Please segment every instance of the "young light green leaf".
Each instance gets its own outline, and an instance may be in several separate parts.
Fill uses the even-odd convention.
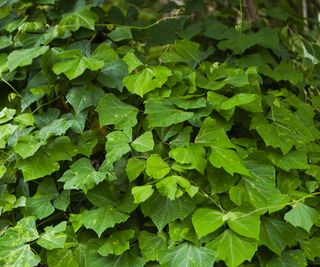
[[[77,87],[73,87],[68,93],[66,96],[67,101],[70,103],[76,112],[77,113],[88,107],[97,105],[104,94],[104,91],[100,88],[98,87],[93,84],[88,84],[90,85],[85,85]]]
[[[51,226],[45,227],[44,232],[37,241],[37,244],[46,249],[51,250],[59,248],[64,248],[64,246],[67,236],[65,232],[67,223],[64,221],[55,226]]]
[[[90,160],[86,158],[81,158],[71,165],[69,170],[66,171],[63,176],[57,181],[64,182],[64,189],[82,189],[85,193],[90,189],[92,189],[95,185],[99,183],[105,179],[105,174],[101,172],[95,170],[92,165]]]
[[[209,157],[209,161],[214,167],[219,168],[223,167],[226,171],[232,175],[235,173],[237,173],[245,175],[250,176],[249,172],[245,166],[242,160],[234,150],[222,147],[216,146],[215,146],[211,148],[211,153]]]
[[[29,48],[25,49],[15,50],[8,55],[7,61],[7,65],[9,69],[11,72],[17,68],[20,67],[26,66],[32,64],[33,59],[38,57],[46,52],[49,48],[49,46],[40,46],[42,47],[37,47]]]
[[[127,163],[126,170],[125,170],[130,182],[134,181],[145,169],[146,167],[146,161],[143,159],[141,159],[134,157],[131,158],[130,157]]]
[[[72,127],[73,121],[65,118],[58,118],[60,119],[53,120],[53,122],[47,126],[44,127],[40,129],[39,134],[41,140],[44,141],[48,139],[50,137],[54,135],[59,136],[64,134],[68,129]]]
[[[240,236],[230,230],[226,230],[215,239],[207,244],[206,247],[213,250],[217,252],[217,259],[224,261],[228,267],[236,267],[246,260],[250,261],[252,258],[258,247],[258,241],[256,240]]]
[[[83,224],[87,229],[91,229],[95,231],[99,237],[105,230],[109,228],[114,227],[115,224],[120,223],[126,221],[129,217],[129,215],[114,208],[110,207],[103,208],[98,208],[90,210],[85,211],[79,214],[71,214],[70,221],[73,225],[75,231],[78,231]]]
[[[261,101],[261,96],[260,96],[256,94],[240,93],[236,95],[235,95],[222,103],[219,108],[219,109],[224,110],[229,110],[239,106],[239,107],[252,112],[262,112]]]
[[[194,227],[197,234],[198,238],[201,238],[215,231],[219,228],[224,224],[224,219],[223,215],[224,214],[219,211],[211,209],[205,208],[199,208],[201,209],[197,209],[193,215],[192,219],[192,223]]]
[[[138,152],[145,152],[149,151],[153,149],[154,143],[152,132],[153,131],[146,131],[132,142],[131,144],[132,148]]]
[[[162,178],[170,172],[170,166],[157,154],[152,154],[152,155],[148,157],[146,165],[146,171],[147,175],[151,177],[156,179],[160,179]]]
[[[160,194],[164,195],[165,196],[171,200],[173,200],[176,198],[180,197],[183,193],[179,187],[184,188],[182,189],[188,190],[191,186],[189,181],[182,177],[177,175],[172,175],[166,177],[157,183],[156,186]]]
[[[159,88],[167,81],[168,77],[172,75],[171,71],[165,67],[161,66],[150,66],[152,67],[147,67],[140,72],[126,76],[123,80],[124,84],[131,93],[136,94],[142,97],[147,93],[156,89],[157,88]]]
[[[15,115],[16,111],[15,109],[9,109],[5,107],[0,111],[0,124],[2,124],[7,122],[13,119],[14,115]]]
[[[110,254],[116,255],[120,255],[124,252],[129,249],[129,244],[130,246],[129,240],[133,238],[135,233],[135,231],[131,229],[126,229],[128,230],[119,231],[112,234],[110,236],[104,244],[98,249],[98,253],[103,256],[107,256]]]
[[[134,203],[141,203],[147,200],[153,194],[154,190],[152,185],[143,185],[141,186],[134,186],[131,190],[132,193],[134,197]]]
[[[296,227],[301,227],[307,231],[308,232],[310,232],[311,227],[319,220],[319,212],[315,209],[308,206],[302,203],[298,203],[293,206],[293,208],[284,215],[284,219],[291,224]]]
[[[99,122],[101,126],[108,125],[115,125],[115,129],[123,129],[137,125],[137,117],[138,109],[119,100],[115,95],[111,94],[106,94],[100,101],[96,109],[99,114]]]
[[[144,64],[137,58],[133,52],[130,52],[128,53],[124,56],[122,60],[128,65],[128,72],[130,73],[138,67]]]
[[[216,253],[212,250],[208,249],[204,247],[198,247],[190,243],[185,242],[173,249],[171,249],[164,253],[160,258],[161,266],[168,267],[212,267],[216,259]]]

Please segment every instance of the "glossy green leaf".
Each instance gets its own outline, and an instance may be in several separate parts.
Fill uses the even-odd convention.
[[[104,244],[98,249],[98,253],[103,256],[108,256],[109,254],[120,255],[124,252],[129,249],[129,244],[130,246],[129,240],[133,238],[135,233],[135,231],[131,229],[120,231],[119,231],[112,234],[110,236]]]
[[[64,134],[68,129],[72,127],[73,122],[72,121],[65,118],[55,119],[51,124],[40,129],[39,134],[41,140],[47,140],[49,137],[54,136],[59,136]]]
[[[206,247],[215,251],[216,251],[218,260],[223,260],[226,264],[226,265],[231,267],[235,267],[239,265],[246,260],[250,261],[258,247],[258,241],[237,235],[237,234],[229,230],[225,230],[224,232],[215,239],[207,244]]]
[[[136,186],[131,189],[131,191],[134,197],[134,203],[141,203],[147,200],[153,194],[154,190],[152,185],[143,185],[141,186]]]
[[[79,214],[71,214],[70,221],[77,232],[83,224],[87,229],[91,229],[95,231],[99,237],[100,237],[103,232],[107,229],[112,227],[116,224],[126,221],[129,217],[129,215],[123,212],[121,212],[114,208],[108,207],[103,208],[98,208],[90,210],[85,211]]]
[[[146,131],[132,142],[131,144],[132,148],[138,152],[145,152],[149,151],[153,149],[154,143],[153,136],[151,131]]]
[[[148,157],[146,164],[146,171],[147,175],[156,179],[160,179],[167,175],[170,171],[170,168],[168,164],[157,154],[152,154],[152,155]]]
[[[71,165],[69,170],[67,170],[59,180],[60,182],[64,182],[64,189],[82,189],[85,193],[90,189],[92,189],[95,185],[99,183],[105,179],[105,174],[94,169],[90,160],[86,158],[81,158]]]
[[[177,199],[173,200],[169,200],[168,198],[164,197],[159,194],[154,194],[148,200],[141,204],[142,211],[144,215],[150,217],[160,232],[165,226],[167,224],[178,219],[182,220],[188,216],[193,211],[195,207],[195,203],[188,197],[183,196]]]
[[[146,162],[145,160],[134,157],[129,159],[125,170],[130,182],[134,181],[145,169],[146,167]]]
[[[49,226],[44,229],[44,233],[40,235],[39,239],[37,240],[37,244],[44,248],[45,248],[49,250],[61,248],[64,248],[64,245],[67,237],[65,232],[67,223],[66,222],[62,222],[57,225],[53,227],[54,226]]]
[[[133,74],[130,75],[125,77],[123,81],[124,84],[130,92],[138,95],[142,97],[147,93],[159,88],[166,82],[168,78],[171,75],[171,71],[165,67],[159,66],[155,66],[151,67],[148,67],[142,70],[141,72]]]
[[[137,123],[137,117],[138,109],[119,100],[115,95],[111,94],[107,94],[103,97],[102,97],[96,109],[99,114],[99,122],[101,126],[108,125],[114,125],[118,129],[124,129],[128,127],[134,127]]]
[[[298,203],[293,206],[293,208],[284,215],[284,219],[291,224],[296,227],[298,226],[305,229],[306,231],[310,232],[311,227],[319,220],[319,212],[315,209],[308,206],[302,203]]]
[[[195,245],[188,243],[183,243],[175,248],[168,251],[161,256],[160,259],[161,266],[171,267],[175,266],[180,267],[208,267],[212,266],[216,259],[216,253],[213,251],[204,247],[196,247]]]
[[[172,200],[173,200],[181,195],[181,189],[185,189],[186,191],[191,187],[190,182],[186,179],[180,176],[176,175],[172,175],[164,178],[160,181],[156,183],[156,189],[157,187],[159,193],[168,198]]]
[[[224,225],[224,214],[219,211],[211,209],[205,208],[200,208],[195,211],[192,218],[192,222],[198,237],[200,238],[215,231],[223,225]]]

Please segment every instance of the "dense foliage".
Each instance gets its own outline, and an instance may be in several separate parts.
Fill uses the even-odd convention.
[[[187,267],[234,266],[281,266],[300,267],[320,264],[320,200],[319,196],[320,174],[320,94],[318,26],[315,20],[304,21],[298,8],[285,1],[254,1],[256,13],[250,17],[241,1],[190,1],[183,4],[141,1],[57,0],[2,1],[0,8],[0,106],[0,266],[8,267],[48,266],[52,267],[157,266]]]

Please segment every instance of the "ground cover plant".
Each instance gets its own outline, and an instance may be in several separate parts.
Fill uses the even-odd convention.
[[[29,0],[0,2],[0,266],[7,267],[47,266],[51,267],[158,266],[187,267],[234,266],[297,267],[320,265],[320,219],[319,212],[320,154],[319,29],[315,11],[318,3],[312,0],[301,12],[300,5],[306,1],[171,1]]]

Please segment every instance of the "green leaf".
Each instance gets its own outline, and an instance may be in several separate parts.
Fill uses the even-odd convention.
[[[36,226],[36,221],[35,217],[24,217],[13,227],[8,228],[0,238],[0,247],[5,248],[11,248],[22,245],[29,242],[36,240],[39,237]],[[18,250],[23,248],[21,247],[16,249],[18,249]],[[28,249],[25,246],[24,249]]]
[[[63,135],[68,129],[72,127],[73,122],[72,121],[65,118],[61,118],[59,119],[53,120],[49,125],[44,127],[40,129],[39,134],[41,140],[46,140],[50,137],[54,135],[57,136]]]
[[[195,203],[188,197],[183,196],[179,198],[172,201],[167,198],[162,196],[156,193],[146,201],[141,204],[142,211],[144,215],[150,217],[156,226],[159,232],[165,227],[165,225],[178,219],[182,220],[186,218],[190,213],[192,213],[195,207]]]
[[[53,203],[54,207],[59,210],[66,211],[70,203],[70,190],[64,190],[54,199]]]
[[[9,109],[5,107],[0,111],[0,124],[2,124],[7,122],[13,119],[14,115],[15,115],[16,111],[15,109]]]
[[[138,109],[121,101],[115,96],[112,94],[107,94],[103,97],[102,97],[96,109],[99,114],[99,122],[101,126],[108,125],[115,125],[115,129],[123,129],[137,125],[137,119]]]
[[[47,217],[52,214],[55,210],[55,209],[51,203],[52,200],[57,196],[58,196],[58,191],[56,187],[55,182],[50,178],[46,178],[39,184],[38,189],[35,195],[27,198],[25,210],[25,214],[34,216],[38,219],[42,219]]]
[[[263,218],[261,223],[260,234],[260,243],[266,246],[272,251],[281,257],[281,255],[286,246],[290,246],[294,244],[296,236],[296,231],[294,227],[287,223],[283,221],[271,218]]]
[[[199,208],[201,209],[197,209],[193,215],[192,219],[192,223],[194,227],[197,234],[198,238],[201,238],[215,231],[223,225],[224,225],[224,214],[219,211],[211,209],[205,208]]]
[[[224,110],[229,110],[234,108],[238,106],[246,110],[254,112],[262,112],[261,101],[261,96],[260,96],[256,94],[241,93],[239,94],[235,95],[222,103],[219,107],[219,109]]]
[[[234,148],[234,146],[229,139],[226,134],[224,129],[213,119],[209,117],[202,122],[198,135],[196,136],[195,143],[200,144],[207,146],[216,146],[228,148]]]
[[[202,247],[196,247],[195,245],[188,243],[182,243],[182,244],[173,249],[169,250],[160,257],[161,266],[168,267],[212,267],[216,259],[216,253],[209,249]]]
[[[148,157],[146,165],[146,171],[147,175],[151,177],[156,179],[160,179],[167,175],[170,171],[170,168],[168,164],[157,154],[152,154],[152,155]]]
[[[144,64],[136,57],[134,53],[130,52],[128,53],[124,56],[122,60],[128,65],[128,72],[130,73],[138,67]]]
[[[140,232],[139,239],[139,245],[143,258],[147,261],[152,261],[157,260],[158,262],[160,255],[167,249],[166,240],[166,236],[162,233],[154,234],[143,230],[143,231]]]
[[[105,230],[109,228],[114,227],[115,224],[125,222],[129,217],[129,215],[114,208],[110,207],[103,208],[98,208],[90,210],[85,211],[79,214],[70,214],[70,221],[73,225],[75,231],[78,231],[83,224],[87,229],[91,229],[95,231],[99,237]]]
[[[67,30],[72,31],[76,31],[81,27],[93,30],[95,29],[94,25],[97,20],[98,20],[98,16],[87,7],[83,7],[71,13],[63,15],[63,18],[59,21],[59,26],[65,27]]]
[[[268,157],[274,165],[278,167],[287,171],[289,171],[292,169],[308,169],[309,167],[306,152],[302,151],[291,151],[284,155],[284,156],[279,153],[275,152],[273,152],[269,153]]]
[[[238,234],[249,238],[253,238],[259,240],[260,224],[260,218],[259,214],[255,213],[249,214],[241,212],[230,212],[227,214],[228,218],[227,223],[230,228],[231,229]]]
[[[51,158],[57,161],[66,160],[71,160],[73,156],[74,156],[79,153],[78,148],[76,145],[72,144],[70,138],[67,136],[61,136],[56,138],[49,143],[46,148],[46,154]]]
[[[58,170],[59,170],[59,163],[54,160],[42,151],[38,151],[35,155],[26,159],[22,160],[17,160],[16,165],[17,163],[17,168],[21,170],[24,178],[24,181],[28,181],[32,180],[49,175]]]
[[[7,65],[9,69],[11,72],[17,68],[29,65],[31,65],[33,59],[38,57],[46,52],[49,48],[49,46],[42,46],[40,47],[29,48],[25,49],[15,50],[8,55],[7,61]]]
[[[207,163],[205,156],[206,156],[206,152],[204,148],[200,145],[191,143],[189,146],[185,147],[178,147],[174,149],[170,150],[169,155],[172,158],[177,162],[183,164],[190,164],[192,168],[196,169],[198,171],[202,174],[203,174]]]
[[[177,53],[184,58],[193,62],[198,63],[200,62],[200,54],[199,49],[200,45],[197,43],[187,40],[179,40],[175,42],[174,47]]]
[[[303,252],[309,260],[314,261],[316,257],[320,257],[320,237],[313,237],[313,238],[305,240],[302,240],[300,243]]]
[[[305,256],[301,250],[286,250],[281,256],[277,256],[273,257],[273,259],[266,264],[266,267],[302,267],[307,266],[307,261],[305,257]]]
[[[298,203],[292,206],[294,207],[284,215],[284,219],[291,224],[296,227],[301,227],[307,231],[308,232],[310,232],[311,227],[319,220],[319,212],[315,209],[308,206],[302,203]]]
[[[150,128],[157,127],[167,127],[174,124],[188,120],[192,118],[194,114],[191,112],[186,112],[176,108],[174,104],[170,100],[164,99],[160,99],[150,98],[145,103],[145,113],[147,116],[148,124]]]
[[[250,261],[255,253],[258,247],[258,241],[244,237],[238,235],[229,230],[225,230],[224,232],[215,239],[207,244],[206,247],[215,251],[216,251],[218,260],[223,260],[228,267],[235,267],[239,265],[246,260]]]
[[[88,107],[97,105],[104,94],[104,91],[100,88],[96,86],[93,84],[88,84],[90,85],[86,85],[78,87],[74,87],[70,90],[66,96],[67,101],[70,103],[76,112],[77,113]]]
[[[20,245],[22,246],[13,247],[7,248],[9,247],[0,247],[0,262],[1,266],[6,267],[11,267],[15,266],[24,267],[28,267],[37,266],[37,265],[40,261],[40,256],[33,253],[32,249],[31,249],[30,245]]]
[[[57,181],[64,182],[64,189],[82,189],[85,193],[90,189],[92,189],[95,185],[99,183],[105,179],[105,174],[101,172],[95,170],[92,165],[90,160],[86,158],[81,158],[71,165],[69,170],[66,171],[63,176]]]
[[[142,186],[134,186],[131,190],[132,193],[134,197],[134,203],[141,203],[147,200],[153,194],[154,190],[152,185],[144,185]]]
[[[181,193],[181,189],[177,186],[179,186],[187,191],[191,186],[189,181],[182,177],[177,175],[172,175],[166,177],[159,182],[157,182],[156,186],[158,190],[158,192],[164,196],[165,196],[170,199],[173,200],[176,198],[180,197]]]
[[[168,77],[172,75],[171,71],[165,67],[161,66],[152,66],[144,68],[141,72],[129,75],[124,78],[123,81],[124,84],[131,93],[139,95],[141,97],[147,93],[159,88],[167,81]]]
[[[86,69],[93,71],[100,69],[104,66],[104,62],[101,60],[96,59],[92,57],[88,57],[83,55],[80,51],[80,50],[75,49],[73,50],[68,50],[64,51],[59,54],[58,53],[58,58],[65,59],[62,61],[60,61],[54,64],[52,68],[53,72],[58,75],[62,73],[64,73],[68,78],[70,80],[74,79],[83,74]]]
[[[133,238],[135,233],[135,231],[131,229],[120,231],[119,231],[112,234],[110,236],[104,244],[98,249],[98,253],[103,256],[108,256],[109,254],[120,255],[124,252],[129,249],[129,244],[130,246],[129,240]]]
[[[39,141],[37,137],[32,135],[28,135],[24,136],[20,136],[18,140],[18,141],[14,147],[14,151],[20,156],[24,159],[34,155],[44,143],[43,141]]]
[[[46,249],[50,250],[60,248],[64,248],[64,246],[67,236],[65,232],[67,223],[66,222],[62,222],[58,224],[59,225],[45,227],[44,232],[37,241],[37,244]]]
[[[129,158],[127,165],[125,170],[130,182],[134,181],[145,169],[146,167],[146,161],[142,159],[140,159],[136,157]]]
[[[49,266],[57,267],[61,267],[70,266],[79,267],[79,263],[78,262],[73,254],[72,250],[68,249],[54,249],[56,250],[51,250],[47,251],[47,261]]]
[[[116,42],[128,39],[132,39],[132,36],[130,27],[124,26],[117,26],[116,29],[109,33],[108,36],[112,41]]]
[[[237,173],[245,175],[250,175],[242,160],[234,150],[222,147],[216,146],[215,146],[211,148],[211,153],[209,157],[209,161],[214,167],[219,168],[223,167],[226,171],[232,175],[235,173]]]
[[[280,64],[275,67],[272,71],[268,72],[267,72],[270,77],[277,81],[283,80],[288,81],[295,85],[299,82],[303,80],[303,73],[299,70],[298,70],[292,65],[285,61],[281,61]]]
[[[138,152],[145,152],[149,151],[153,149],[154,143],[153,136],[151,131],[146,131],[132,142],[131,144],[132,148]]]

